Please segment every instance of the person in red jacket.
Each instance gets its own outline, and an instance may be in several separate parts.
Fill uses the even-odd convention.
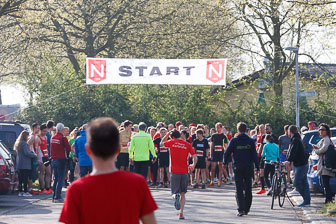
[[[51,138],[50,145],[51,157],[52,161],[51,164],[53,168],[54,173],[53,194],[53,202],[58,203],[63,203],[63,200],[61,196],[62,186],[63,188],[64,179],[66,164],[66,159],[68,155],[71,150],[71,147],[66,137],[64,137],[62,133],[64,129],[64,124],[60,123],[59,122],[56,126],[56,134]]]
[[[156,224],[154,211],[158,208],[150,192],[145,179],[141,175],[117,169],[115,163],[116,158],[120,151],[120,140],[119,133],[116,122],[110,118],[99,118],[90,122],[87,132],[87,141],[86,150],[92,161],[93,167],[93,171],[88,175],[73,182],[68,189],[64,205],[60,217],[59,221],[65,223],[77,224],[106,223],[130,224],[137,223],[141,220],[145,224]]]

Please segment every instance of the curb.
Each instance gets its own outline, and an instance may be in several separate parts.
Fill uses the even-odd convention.
[[[22,205],[9,209],[0,212],[0,216],[5,215],[18,210],[29,206],[33,204],[49,198],[53,196],[51,195],[47,195],[45,196],[40,198],[33,201],[28,202]]]

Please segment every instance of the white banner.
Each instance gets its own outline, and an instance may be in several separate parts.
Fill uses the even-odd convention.
[[[226,86],[226,71],[227,59],[137,59],[87,58],[87,62],[86,71],[87,69],[86,80],[86,84],[161,84],[184,85],[217,85]]]

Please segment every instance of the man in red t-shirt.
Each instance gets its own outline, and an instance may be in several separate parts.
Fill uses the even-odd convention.
[[[158,207],[152,197],[146,182],[144,178],[140,175],[124,171],[118,171],[115,165],[115,161],[120,151],[120,140],[118,127],[115,121],[110,118],[99,118],[92,121],[87,130],[87,141],[86,150],[92,161],[93,167],[92,173],[72,183],[67,192],[65,203],[62,210],[59,221],[65,223],[77,224],[106,223],[113,223],[124,224],[139,223],[139,219],[145,224],[149,224],[156,223],[154,212]]]
[[[193,149],[191,144],[184,140],[180,139],[181,135],[179,131],[173,130],[172,132],[165,135],[161,141],[160,145],[169,148],[170,162],[170,167],[171,178],[170,176],[171,190],[172,193],[175,197],[175,208],[180,211],[179,215],[179,219],[184,219],[183,212],[185,204],[185,195],[187,191],[188,184],[189,174],[188,175],[189,169],[193,171],[196,165],[197,161],[197,157]],[[193,163],[188,167],[188,157],[190,153],[193,158]],[[169,135],[170,135],[172,139],[168,141],[166,141]]]

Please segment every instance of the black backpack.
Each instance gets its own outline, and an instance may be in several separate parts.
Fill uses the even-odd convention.
[[[335,146],[331,143],[328,148],[323,157],[323,164],[326,168],[326,169],[336,173],[336,150]]]

